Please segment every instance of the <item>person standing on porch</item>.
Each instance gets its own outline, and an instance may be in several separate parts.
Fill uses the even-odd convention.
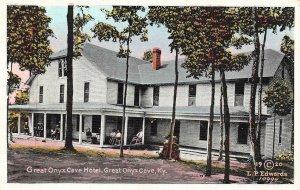
[[[24,127],[24,133],[28,135],[29,135],[29,127],[27,122],[25,122]]]

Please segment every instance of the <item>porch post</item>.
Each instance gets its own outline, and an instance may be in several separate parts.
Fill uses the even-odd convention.
[[[31,128],[31,136],[34,137],[34,113],[32,113],[31,116],[31,126],[30,124]]]
[[[105,139],[105,122],[106,116],[105,115],[101,115],[101,119],[100,134],[100,141],[99,139],[100,143],[100,147],[103,147]]]
[[[79,144],[83,143],[82,142],[82,114],[79,114]]]
[[[17,125],[18,129],[18,135],[20,135],[20,131],[21,127],[20,124],[21,126],[21,112],[19,112],[18,119],[18,127]]]
[[[208,143],[209,145],[208,140],[210,134],[209,131],[210,122],[208,119],[207,132],[207,141],[206,139],[207,143],[207,150],[206,157],[208,157]],[[200,122],[201,122],[201,121],[200,120]]]
[[[28,114],[27,119],[27,120],[28,134],[28,136],[31,131],[31,127],[30,114]],[[24,126],[25,128],[25,125]]]
[[[48,114],[44,113],[44,138],[46,141],[47,129],[47,125],[46,127],[47,121],[47,115]]]
[[[127,136],[128,122],[128,116],[125,116],[125,120],[124,133],[124,145],[127,145]]]
[[[142,127],[143,136],[142,137],[142,144],[144,144],[145,136],[145,116],[143,116]]]
[[[61,114],[60,117],[60,141],[63,141],[63,114]]]

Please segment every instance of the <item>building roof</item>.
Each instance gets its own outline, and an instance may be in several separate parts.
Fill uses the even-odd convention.
[[[162,61],[161,68],[157,70],[153,70],[151,63],[135,57],[130,57],[129,62],[128,82],[131,83],[147,85],[168,84],[173,84],[175,76],[174,71],[175,67],[174,61]],[[86,43],[83,48],[82,55],[102,72],[106,77],[110,79],[115,80],[125,81],[126,59],[117,57],[117,52],[110,50],[88,43]],[[273,77],[283,58],[284,54],[278,52],[271,49],[266,49],[265,51],[264,78]],[[195,79],[191,77],[187,78],[188,73],[186,69],[182,68],[181,66],[185,59],[179,59],[179,78],[178,83],[195,83],[208,82],[210,79],[206,77],[200,77],[199,79]],[[252,68],[252,61],[248,66],[244,67],[244,69],[240,71],[236,71],[226,72],[226,80],[246,79],[251,78]],[[66,56],[66,50],[61,50],[51,55],[50,59],[57,59]],[[216,80],[220,80],[218,72],[216,73]]]

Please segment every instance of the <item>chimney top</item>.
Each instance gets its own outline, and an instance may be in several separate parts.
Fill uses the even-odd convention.
[[[153,48],[152,63],[152,69],[154,70],[158,70],[160,68],[161,64],[161,49],[157,47]]]

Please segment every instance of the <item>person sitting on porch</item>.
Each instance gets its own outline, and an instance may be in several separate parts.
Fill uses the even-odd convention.
[[[56,136],[56,131],[53,129],[51,129],[51,136],[52,140],[54,140]]]
[[[109,144],[113,145],[115,143],[116,139],[116,129],[113,129],[112,132],[111,131],[109,138],[110,136],[109,143]]]
[[[115,137],[116,140],[114,144],[116,145],[120,145],[121,143],[121,135],[122,135],[120,131],[118,129]]]
[[[29,123],[25,122],[24,127],[24,133],[28,135],[29,135],[29,129],[28,124]]]
[[[88,128],[86,134],[87,142],[91,142],[92,134],[90,130],[90,128]]]
[[[140,130],[132,139],[131,143],[129,144],[136,144],[142,142],[143,134],[143,132],[141,128]]]

